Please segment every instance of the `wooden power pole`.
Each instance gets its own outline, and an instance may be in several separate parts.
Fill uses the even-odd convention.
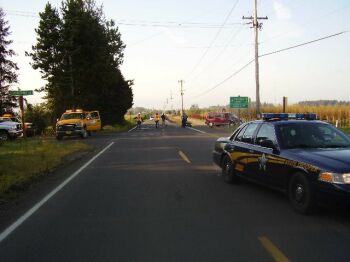
[[[248,19],[252,21],[248,24],[252,24],[253,30],[254,28],[255,40],[255,69],[256,89],[256,109],[257,117],[260,118],[261,111],[260,110],[260,93],[259,72],[259,60],[258,39],[258,32],[262,27],[262,23],[259,23],[258,19],[268,19],[268,17],[258,17],[257,12],[257,0],[253,0],[253,4],[254,8],[253,12],[253,16],[249,17],[247,17],[243,16],[243,19]]]
[[[183,97],[184,93],[183,86],[184,81],[182,80],[177,81],[181,84],[180,85],[181,90],[180,88],[181,96],[181,115],[185,114],[184,113],[183,101]]]

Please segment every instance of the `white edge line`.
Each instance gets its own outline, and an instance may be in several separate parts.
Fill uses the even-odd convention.
[[[137,128],[137,126],[136,126],[131,129],[127,131],[130,132]]]
[[[186,127],[194,131],[204,134],[209,134],[207,132],[190,127]]]
[[[77,176],[88,166],[97,158],[102,154],[114,144],[114,142],[112,142],[102,150],[96,155],[92,158],[76,171],[68,178],[48,194],[40,201],[36,204],[23,215],[7,228],[0,234],[0,243],[4,240],[15,230],[25,221],[33,214],[50,199],[65,186],[72,180]]]

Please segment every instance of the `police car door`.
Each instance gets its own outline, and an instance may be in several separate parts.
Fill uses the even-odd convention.
[[[253,163],[257,161],[257,156],[255,155],[256,153],[254,150],[254,141],[253,139],[257,129],[259,125],[259,123],[251,123],[247,125],[241,138],[237,135],[237,140],[240,139],[240,141],[240,143],[236,143],[237,146],[236,149],[240,154],[244,164],[244,169],[242,173],[248,178],[255,179],[254,177],[256,176],[252,167]]]
[[[268,184],[271,186],[277,186],[279,183],[279,181],[275,181],[276,179],[276,173],[278,173],[280,164],[284,161],[277,155],[278,146],[275,131],[274,125],[269,123],[263,123],[259,129],[256,136],[255,143],[256,145],[257,161],[254,166],[255,173],[259,176],[257,178],[260,182]],[[281,174],[278,175],[281,176]]]

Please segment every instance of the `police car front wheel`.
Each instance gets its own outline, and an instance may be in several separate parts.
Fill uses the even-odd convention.
[[[314,198],[312,190],[310,183],[304,174],[300,172],[298,172],[294,174],[290,180],[288,188],[288,194],[289,200],[293,208],[298,212],[303,214],[307,214],[311,212],[313,210],[314,206]]]

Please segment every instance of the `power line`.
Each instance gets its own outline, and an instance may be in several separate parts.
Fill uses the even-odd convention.
[[[299,47],[303,46],[320,41],[337,36],[341,35],[342,34],[348,33],[350,30],[346,30],[344,31],[330,35],[323,37],[310,41],[299,44],[285,48],[278,50],[263,54],[258,57],[262,57],[278,53],[282,52]]]
[[[319,21],[319,20],[332,15],[339,12],[344,11],[345,9],[350,7],[350,4],[348,3],[343,6],[339,8],[334,9],[318,17],[310,19],[306,22],[299,25],[302,27],[308,26],[314,23]],[[279,38],[291,32],[296,31],[294,30],[289,30],[284,32],[283,32],[270,37],[260,43],[260,45],[269,42],[274,39]]]
[[[146,23],[142,23],[122,22],[116,21],[114,22],[118,25],[130,26],[149,27],[158,27],[177,28],[193,28],[212,29],[219,29],[221,30],[225,28],[231,28],[227,26],[215,25],[198,25],[178,24],[166,24],[168,23],[163,24],[157,23],[158,24]],[[236,23],[232,25],[243,25],[243,23]]]
[[[212,91],[226,82],[238,74],[247,67],[255,61],[255,59],[253,59],[236,71],[214,86],[211,88],[203,92],[196,96],[190,98],[190,99],[194,99],[204,95]]]
[[[214,37],[209,45],[209,47],[205,50],[203,54],[192,69],[188,75],[190,75],[195,71],[206,56],[213,45],[217,39],[221,32],[223,28],[226,24],[228,21],[228,20],[235,9],[239,1],[240,0],[237,0],[234,4],[230,10],[221,26]]]
[[[149,27],[157,27],[180,28],[193,28],[212,29],[216,29],[231,28],[232,26],[243,25],[243,23],[239,22],[235,22],[224,24],[226,25],[212,23],[196,22],[187,22],[165,21],[156,21],[136,20],[128,20],[122,19],[114,21],[118,25],[130,26]],[[40,18],[38,14],[31,12],[16,11],[12,11],[9,10],[4,12],[8,15],[27,17]]]
[[[241,27],[241,28],[235,31],[231,36],[226,44],[227,45],[224,45],[222,49],[214,59],[200,72],[192,79],[191,80],[193,81],[198,78],[201,74],[209,68],[209,66],[213,65],[224,53],[229,46],[232,41],[238,36],[241,31],[242,31],[243,27]],[[213,47],[214,46],[210,47],[213,48]]]
[[[290,50],[299,47],[303,46],[317,42],[324,40],[350,32],[350,28],[349,30],[345,30],[340,32],[313,40],[296,45],[270,52],[260,55],[258,56],[261,57],[268,56],[274,54]],[[194,99],[204,95],[212,91],[220,86],[238,74],[247,67],[255,61],[255,59],[253,59],[236,71],[217,84],[211,88],[203,92],[196,96],[188,98],[190,99]]]

